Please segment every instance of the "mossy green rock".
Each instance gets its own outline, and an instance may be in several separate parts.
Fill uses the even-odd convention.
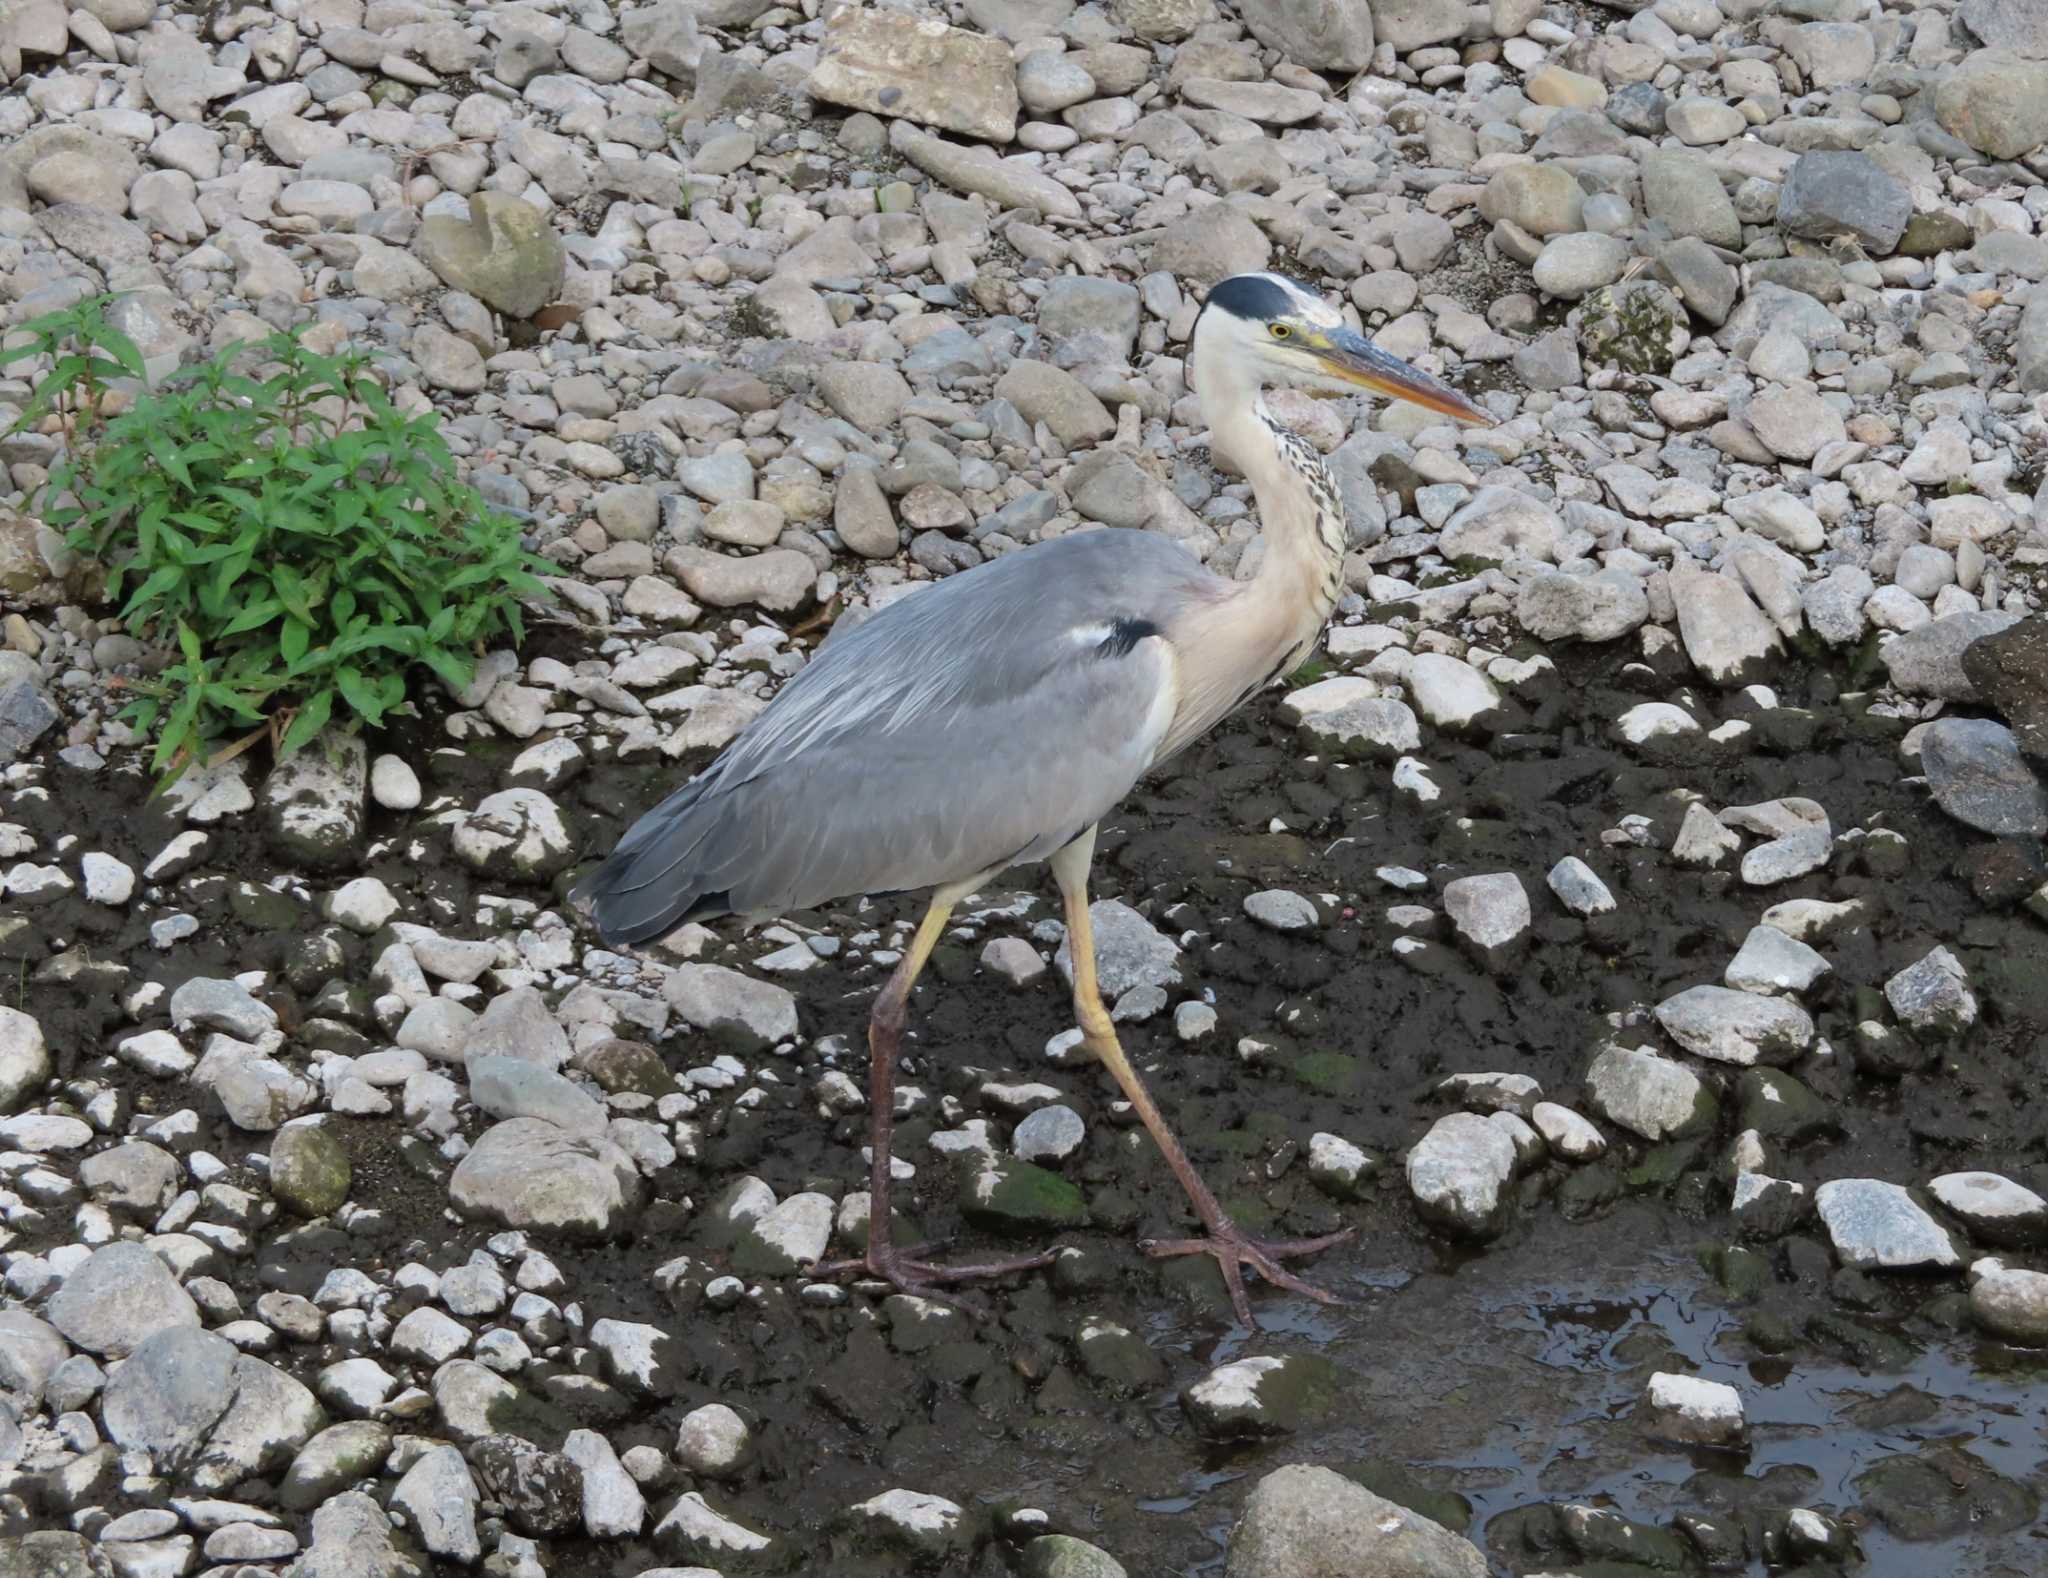
[[[1776,1069],[1752,1068],[1743,1072],[1736,1086],[1740,1128],[1755,1130],[1765,1138],[1793,1142],[1839,1131],[1840,1125],[1833,1110],[1797,1078]]]
[[[1865,1512],[1879,1519],[1896,1538],[1915,1542],[1948,1539],[1968,1533],[1980,1539],[2032,1524],[2039,1512],[2039,1497],[2024,1484],[1998,1473],[1969,1452],[1943,1443],[1915,1455],[1887,1458],[1857,1476],[1854,1482]]]
[[[1021,1570],[1025,1578],[1127,1578],[1126,1569],[1104,1551],[1083,1541],[1064,1535],[1046,1535],[1032,1540],[1024,1549]]]
[[[471,195],[469,222],[446,216],[430,216],[422,226],[421,250],[424,260],[448,285],[473,295],[509,317],[526,319],[554,300],[566,278],[563,248],[549,221],[540,210],[507,193],[486,191]]]
[[[1082,1369],[1098,1386],[1117,1396],[1141,1394],[1165,1383],[1169,1373],[1167,1365],[1140,1335],[1121,1325],[1098,1317],[1083,1318],[1076,1330],[1075,1343]]]
[[[1288,1434],[1328,1412],[1337,1399],[1345,1373],[1331,1361],[1312,1355],[1297,1354],[1280,1358],[1255,1356],[1223,1364],[1181,1391],[1183,1409],[1199,1433],[1213,1440],[1233,1440]]]
[[[338,1209],[347,1199],[352,1177],[350,1158],[338,1138],[325,1125],[295,1124],[278,1130],[273,1139],[270,1152],[272,1194],[287,1208],[304,1217],[326,1216]]]
[[[593,1045],[575,1057],[575,1064],[609,1094],[634,1093],[657,1098],[674,1092],[679,1088],[657,1050],[646,1043],[622,1038],[613,1038]]]
[[[1088,1221],[1088,1208],[1079,1187],[1059,1175],[1026,1162],[1008,1158],[992,1161],[963,1180],[960,1205],[968,1217],[987,1226],[1022,1230],[1076,1226]]]

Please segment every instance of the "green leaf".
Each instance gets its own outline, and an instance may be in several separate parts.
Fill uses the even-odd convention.
[[[286,620],[279,637],[279,652],[288,666],[296,668],[304,659],[310,642],[310,626],[307,620],[295,614]]]
[[[240,634],[268,623],[284,611],[284,606],[278,598],[268,598],[246,606],[223,626],[219,634],[223,638]]]
[[[379,693],[356,667],[344,666],[336,671],[336,682],[343,697],[354,710],[373,726],[381,725],[384,706]]]
[[[323,688],[310,697],[300,709],[280,744],[279,753],[281,757],[289,757],[313,739],[327,723],[332,710],[335,692],[332,688]]]

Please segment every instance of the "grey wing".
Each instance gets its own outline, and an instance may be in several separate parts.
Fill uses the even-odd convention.
[[[993,562],[902,600],[826,647],[710,769],[644,816],[581,888],[605,937],[615,942],[644,941],[695,915],[779,913],[850,895],[930,887],[1048,856],[1104,816],[1150,766],[1172,722],[1177,699],[1174,652],[1159,630],[1173,609],[1222,585],[1178,547],[1138,532],[1104,532],[1063,539]]]

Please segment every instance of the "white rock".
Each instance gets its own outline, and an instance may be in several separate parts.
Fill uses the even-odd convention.
[[[1651,1375],[1647,1391],[1648,1415],[1645,1428],[1653,1435],[1690,1444],[1717,1446],[1739,1445],[1747,1436],[1747,1423],[1740,1393],[1732,1386],[1691,1376],[1660,1372]]]
[[[1610,891],[1593,870],[1579,857],[1567,856],[1560,860],[1547,875],[1547,883],[1553,893],[1568,910],[1582,916],[1610,913],[1616,909],[1616,903]]]
[[[1845,1264],[1861,1268],[1909,1271],[1953,1269],[1963,1264],[1963,1258],[1950,1234],[1900,1185],[1873,1179],[1844,1179],[1823,1183],[1816,1192],[1816,1206],[1838,1254]]]
[[[1590,1121],[1571,1109],[1555,1102],[1537,1102],[1531,1113],[1531,1121],[1550,1148],[1569,1160],[1582,1161],[1595,1159],[1604,1153],[1607,1142]]]

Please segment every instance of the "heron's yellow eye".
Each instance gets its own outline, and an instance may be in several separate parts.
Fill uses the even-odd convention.
[[[1270,334],[1276,339],[1287,339],[1291,333],[1290,325],[1282,323],[1275,323],[1270,326]]]

